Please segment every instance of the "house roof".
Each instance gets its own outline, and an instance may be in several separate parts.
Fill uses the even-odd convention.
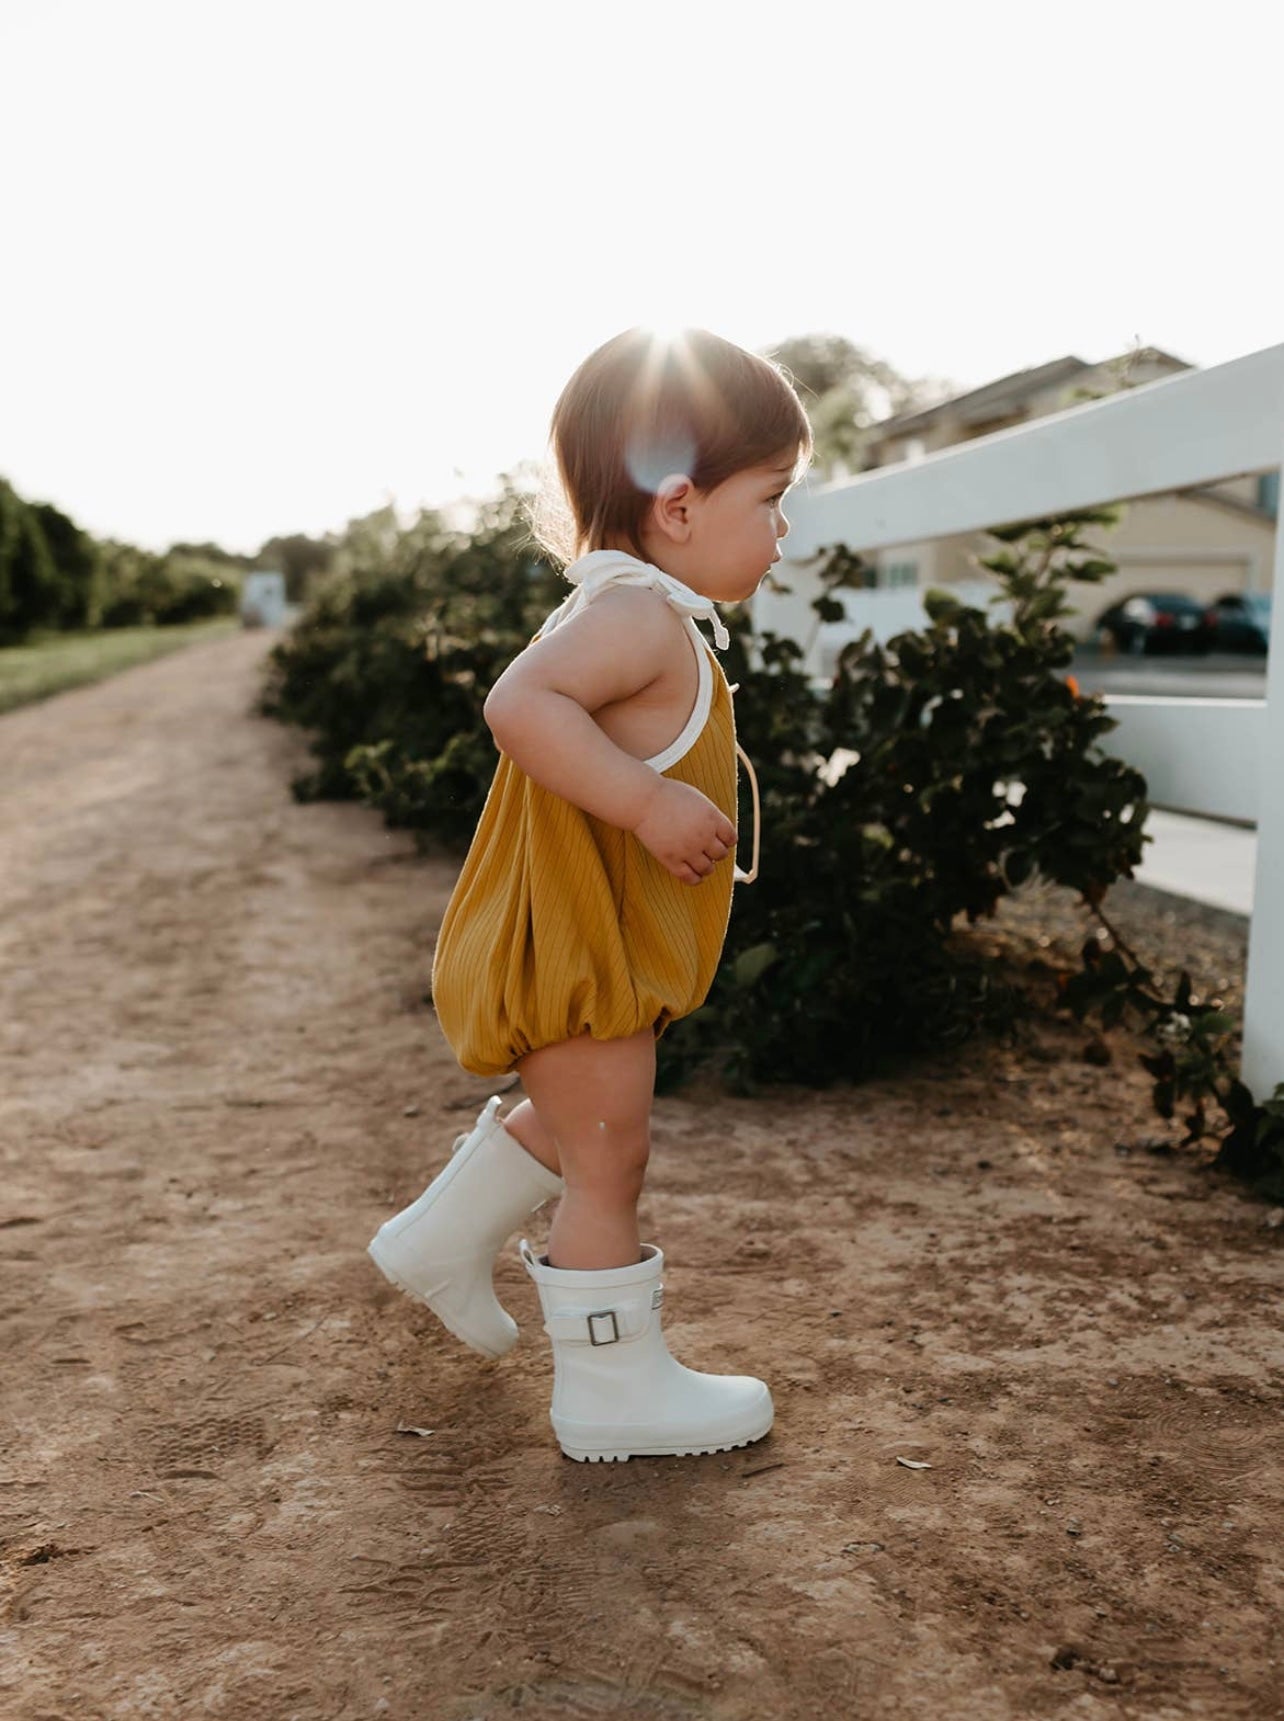
[[[1000,416],[1034,395],[1100,368],[1072,354],[1041,365],[1015,372],[931,406],[883,420],[870,427],[872,435],[878,439],[904,435],[925,427],[947,414],[966,424],[981,423]],[[1191,368],[1186,362],[1161,349],[1147,346],[1136,353],[1135,357],[1166,362],[1176,369]]]

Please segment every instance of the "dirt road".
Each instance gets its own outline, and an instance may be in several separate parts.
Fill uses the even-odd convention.
[[[0,719],[0,1269],[4,1450],[0,1458],[0,1714],[22,1721],[214,1715],[236,1721],[605,1716],[651,1721],[922,1717],[998,1721],[1268,1717],[1282,1713],[1280,1229],[1262,1208],[1177,1160],[1125,1145],[1152,1131],[1142,1075],[1078,1062],[1079,1035],[1052,1025],[1022,1054],[994,1047],[859,1090],[730,1102],[700,1094],[660,1102],[643,1229],[667,1250],[666,1333],[684,1362],[768,1378],[778,1419],[767,1441],[728,1455],[586,1467],[561,1458],[547,1425],[551,1364],[533,1290],[511,1249],[497,1276],[524,1339],[496,1364],[464,1350],[379,1279],[363,1254],[368,1235],[440,1165],[488,1090],[457,1071],[424,1001],[432,944],[453,875],[359,807],[292,803],[300,739],[251,713],[268,636],[216,641]]]

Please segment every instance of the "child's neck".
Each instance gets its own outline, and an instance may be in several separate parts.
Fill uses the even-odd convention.
[[[699,584],[700,574],[694,558],[683,554],[684,546],[656,540],[644,532],[641,540],[643,552],[640,559],[659,569],[704,597]],[[638,558],[638,549],[620,540],[610,540],[603,547]]]

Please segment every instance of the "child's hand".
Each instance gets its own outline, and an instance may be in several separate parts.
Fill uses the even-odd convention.
[[[632,829],[639,840],[671,874],[686,884],[698,884],[711,873],[715,865],[735,850],[736,828],[713,802],[691,785],[657,776],[657,788],[650,798],[642,818]]]

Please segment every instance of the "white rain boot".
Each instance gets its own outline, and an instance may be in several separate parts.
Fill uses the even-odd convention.
[[[488,1357],[500,1357],[515,1344],[519,1329],[495,1297],[491,1275],[497,1252],[523,1219],[564,1188],[563,1180],[531,1155],[496,1118],[501,1096],[491,1097],[471,1131],[457,1138],[450,1161],[417,1199],[382,1225],[367,1250],[382,1273],[399,1288],[427,1304],[453,1335]]]
[[[644,1245],[644,1259],[634,1265],[604,1271],[554,1269],[522,1239],[519,1250],[538,1291],[554,1353],[555,1377],[550,1419],[563,1453],[576,1460],[624,1460],[637,1455],[679,1455],[723,1451],[763,1437],[773,1425],[773,1404],[767,1385],[754,1377],[703,1374],[682,1366],[670,1354],[661,1327],[663,1253],[653,1245]]]

